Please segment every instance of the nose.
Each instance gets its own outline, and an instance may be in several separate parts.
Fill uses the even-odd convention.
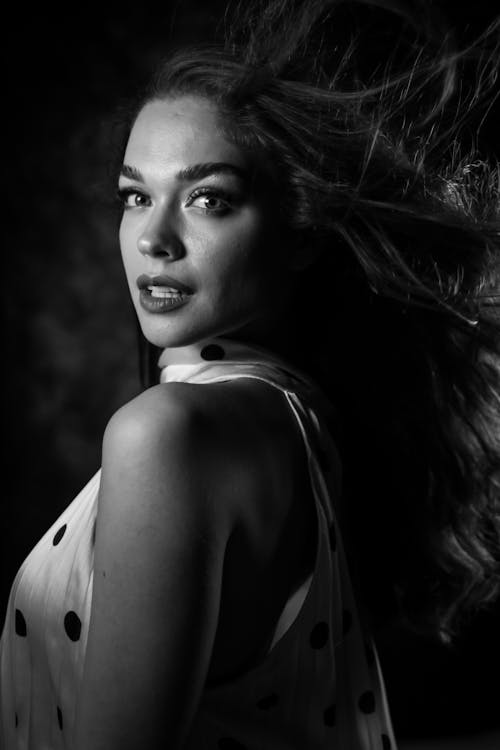
[[[137,245],[138,249],[142,254],[151,256],[164,255],[174,260],[182,256],[184,252],[184,246],[175,228],[173,221],[163,213],[152,216],[137,239]]]

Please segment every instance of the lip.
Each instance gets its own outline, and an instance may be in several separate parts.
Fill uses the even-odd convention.
[[[186,285],[170,276],[163,274],[155,276],[150,276],[146,274],[141,274],[136,281],[137,287],[142,290],[150,286],[165,286],[174,288],[186,294],[192,294],[193,290]]]
[[[164,314],[177,309],[187,303],[190,295],[184,294],[179,295],[177,298],[156,298],[152,297],[151,292],[146,289],[141,289],[139,297],[140,306],[150,314]]]

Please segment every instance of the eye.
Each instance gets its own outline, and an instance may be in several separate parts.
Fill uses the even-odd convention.
[[[187,205],[202,208],[206,214],[214,213],[219,214],[227,212],[231,207],[232,198],[229,193],[220,189],[216,191],[210,188],[199,188],[189,195]]]
[[[145,206],[149,200],[149,197],[136,189],[130,188],[119,188],[116,193],[117,198],[125,209],[135,207],[140,208]]]

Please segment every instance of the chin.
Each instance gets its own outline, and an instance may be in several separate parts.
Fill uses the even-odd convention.
[[[142,332],[147,341],[153,345],[161,349],[187,346],[211,337],[217,334],[208,329],[206,325],[201,327],[191,324],[162,320],[162,316],[157,316],[157,319],[151,320],[146,320],[141,316],[139,320]]]
[[[141,308],[138,312],[139,323],[144,337],[153,345],[161,349],[181,347],[199,343],[217,337],[230,337],[235,334],[244,336],[249,326],[252,331],[252,325],[256,322],[251,314],[244,315],[241,310],[232,315],[223,315],[213,318],[208,310],[199,312],[195,315],[173,315],[169,313],[153,315],[146,312]],[[184,312],[187,308],[179,308],[179,312]]]
[[[144,336],[149,343],[159,348],[163,349],[169,347],[180,347],[192,342],[186,340],[186,336],[179,332],[160,330],[154,330],[151,326],[142,326],[142,331]]]

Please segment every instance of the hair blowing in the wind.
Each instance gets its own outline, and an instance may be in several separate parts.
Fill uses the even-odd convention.
[[[284,234],[316,258],[303,273],[303,288],[315,301],[297,325],[297,352],[336,404],[344,486],[342,510],[350,533],[352,562],[366,606],[376,619],[396,618],[448,641],[462,620],[496,598],[499,590],[500,500],[500,167],[495,159],[479,152],[476,135],[498,99],[499,19],[468,47],[456,50],[452,33],[444,31],[424,3],[314,1],[309,3],[278,1],[241,5],[225,20],[226,44],[179,50],[161,66],[146,97],[194,91],[218,103],[229,138],[259,156],[260,173],[278,210]]]
[[[427,2],[340,2],[321,0],[259,0],[231,5],[218,27],[221,40],[171,49],[148,85],[121,115],[113,189],[120,208],[118,243],[137,330],[144,389],[110,417],[102,439],[102,465],[27,557],[12,586],[0,648],[0,739],[9,748],[52,747],[58,750],[276,750],[395,750],[396,743],[377,647],[379,626],[397,622],[449,644],[472,615],[499,599],[500,431],[499,166],[482,148],[480,135],[498,97],[499,19],[467,46],[457,44]],[[126,317],[121,307],[104,325],[113,339]]]

